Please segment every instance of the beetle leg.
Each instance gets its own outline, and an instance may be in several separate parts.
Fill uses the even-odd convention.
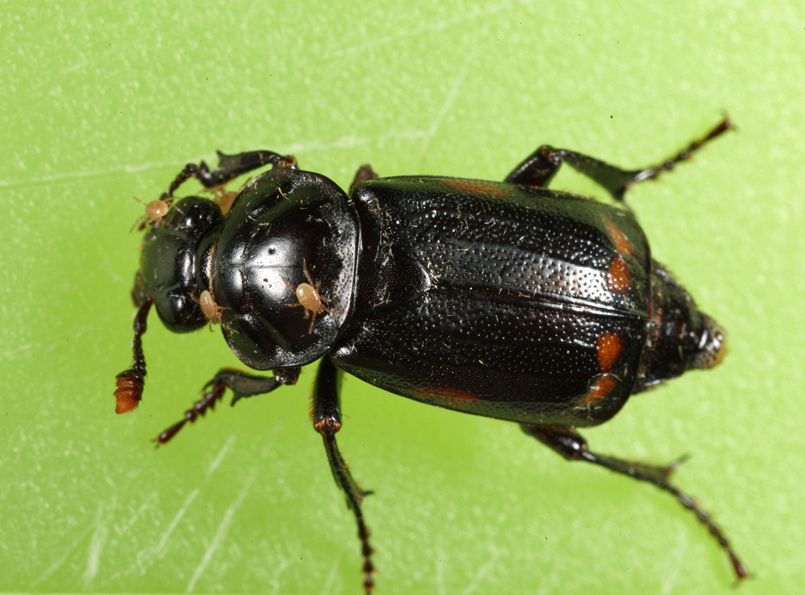
[[[214,409],[215,405],[223,396],[227,388],[231,389],[234,394],[231,402],[233,406],[240,399],[270,392],[282,385],[288,384],[292,385],[296,383],[300,370],[296,368],[276,370],[271,378],[248,374],[233,368],[223,368],[204,387],[205,392],[201,399],[185,412],[184,419],[159,434],[154,440],[158,444],[164,444],[173,438],[186,423],[193,423],[200,416],[204,416],[208,409]]]
[[[373,492],[361,489],[353,477],[336,443],[335,435],[341,427],[339,388],[342,371],[335,366],[328,356],[320,361],[313,390],[312,415],[314,427],[322,436],[333,476],[339,487],[345,492],[348,508],[352,510],[355,516],[363,556],[364,588],[367,595],[371,592],[374,586],[372,574],[375,570],[371,560],[372,549],[369,543],[370,532],[364,520],[361,508],[361,503],[364,497]]]
[[[350,186],[349,192],[351,194],[355,187],[360,184],[367,181],[378,179],[378,175],[377,175],[370,164],[363,164],[358,169]]]
[[[693,153],[711,140],[735,126],[727,116],[704,137],[691,142],[686,149],[652,167],[634,170],[623,170],[599,160],[579,153],[544,145],[538,149],[511,172],[504,181],[508,183],[545,187],[557,172],[562,163],[566,163],[604,188],[617,200],[622,200],[627,189],[633,185],[646,180],[656,178],[660,173],[673,169],[676,163],[690,159]]]
[[[203,160],[197,165],[189,162],[170,185],[167,191],[163,193],[161,199],[171,197],[181,184],[192,177],[196,178],[208,189],[225,183],[245,173],[270,164],[277,168],[285,168],[296,169],[297,163],[293,155],[286,156],[270,151],[257,151],[228,155],[218,151],[219,166],[211,170]]]
[[[562,157],[557,150],[547,145],[544,145],[539,148],[516,167],[503,181],[507,183],[540,187],[545,187],[557,173],[562,162]]]
[[[684,461],[684,457],[665,467],[630,461],[595,453],[589,450],[585,439],[573,428],[553,426],[545,426],[521,424],[523,431],[548,446],[569,461],[585,461],[599,465],[618,473],[653,484],[659,488],[674,495],[683,506],[692,511],[716,539],[729,557],[738,581],[748,577],[748,571],[731,546],[729,540],[719,527],[712,522],[709,514],[699,508],[694,500],[669,482],[669,476]]]

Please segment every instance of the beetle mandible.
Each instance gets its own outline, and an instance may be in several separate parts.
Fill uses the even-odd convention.
[[[222,368],[206,385],[204,396],[156,441],[166,443],[187,423],[206,413],[230,388],[235,401],[296,383],[302,367],[320,359],[312,395],[312,424],[322,437],[332,472],[358,525],[366,594],[373,589],[374,562],[361,502],[369,492],[358,486],[336,443],[341,426],[339,379],[344,371],[391,392],[432,405],[519,423],[523,431],[570,461],[586,461],[654,485],[671,494],[695,514],[724,549],[739,580],[749,575],[722,530],[668,478],[680,461],[663,466],[629,461],[593,452],[576,429],[605,423],[631,396],[690,370],[718,365],[725,352],[723,331],[713,319],[699,311],[692,297],[650,253],[646,237],[623,198],[628,187],[657,176],[733,126],[727,117],[704,137],[657,166],[627,171],[572,151],[541,146],[500,182],[429,176],[379,178],[368,164],[359,168],[348,195],[325,176],[298,169],[295,158],[264,150],[220,157],[217,169],[188,163],[159,199],[171,209],[165,216],[148,218],[132,296],[137,306],[132,367],[117,376],[117,413],[132,411],[141,400],[146,369],[141,340],[152,305],[168,330],[186,332],[219,322],[229,347],[249,368],[274,372],[270,378]],[[273,168],[248,181],[229,208],[197,195],[174,201],[174,192],[191,176],[214,190],[240,175],[268,165]],[[545,188],[565,162],[611,193],[615,204]]]

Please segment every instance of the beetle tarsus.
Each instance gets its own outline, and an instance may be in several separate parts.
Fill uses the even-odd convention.
[[[698,507],[694,499],[684,493],[668,481],[668,477],[687,459],[687,455],[679,458],[665,466],[659,466],[625,460],[610,456],[597,454],[588,448],[586,440],[573,428],[556,426],[544,426],[521,424],[523,431],[548,446],[569,461],[584,461],[599,465],[617,473],[623,474],[638,480],[647,482],[675,496],[684,507],[692,511],[711,533],[728,556],[733,567],[738,582],[750,576],[748,571],[733,549],[729,540],[719,527],[712,522],[708,513]]]
[[[158,445],[165,444],[173,438],[187,422],[194,423],[199,416],[204,416],[208,410],[214,410],[216,403],[222,398],[227,387],[225,383],[217,383],[212,386],[211,390],[205,392],[201,399],[195,402],[192,408],[188,409],[184,414],[184,419],[159,434],[154,440]]]
[[[672,484],[665,482],[659,483],[647,479],[661,489],[673,494],[682,505],[693,512],[702,524],[704,524],[719,543],[728,556],[733,567],[736,577],[736,582],[739,583],[750,576],[749,572],[732,547],[730,541],[722,531],[719,526],[713,523],[709,514],[698,506],[694,499],[682,492]],[[617,471],[617,469],[604,465],[612,470]],[[632,476],[638,479],[644,479],[637,476]]]
[[[736,127],[726,114],[721,122],[700,139],[695,139],[684,149],[675,155],[654,166],[635,173],[631,180],[626,181],[624,186],[620,193],[622,196],[626,189],[632,185],[647,180],[656,178],[664,171],[670,171],[677,163],[690,159],[694,153],[710,141],[727,131]]]

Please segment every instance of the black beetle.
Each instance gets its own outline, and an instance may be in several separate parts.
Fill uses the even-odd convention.
[[[369,165],[360,167],[348,195],[325,176],[297,169],[295,157],[264,151],[219,156],[219,168],[187,164],[159,200],[149,205],[141,261],[132,293],[136,306],[133,367],[117,376],[117,413],[134,410],[141,398],[146,369],[140,340],[152,304],[169,330],[185,333],[218,322],[231,349],[249,368],[274,372],[269,378],[223,368],[206,386],[207,391],[182,420],[158,436],[158,443],[168,442],[182,426],[215,405],[228,387],[235,394],[232,402],[297,382],[301,367],[321,358],[313,388],[313,426],[322,436],[332,472],[357,520],[367,594],[373,587],[372,550],[360,503],[368,493],[357,485],[335,442],[341,423],[339,381],[343,370],[386,390],[432,405],[519,423],[524,431],[569,460],[594,463],[669,491],[707,527],[727,553],[739,581],[748,575],[724,534],[692,500],[668,481],[679,460],[665,467],[628,461],[592,452],[575,428],[601,424],[616,414],[631,396],[694,368],[707,369],[719,363],[725,351],[723,333],[713,319],[699,311],[690,295],[651,254],[644,234],[622,197],[631,185],[657,176],[733,125],[727,117],[705,137],[656,167],[625,171],[578,153],[542,145],[501,182],[426,176],[378,178]],[[615,205],[545,188],[564,162],[598,183],[615,198]],[[174,202],[173,193],[191,176],[218,193],[218,201],[192,196]],[[249,181],[239,193],[225,191],[222,184],[269,163],[273,168]]]

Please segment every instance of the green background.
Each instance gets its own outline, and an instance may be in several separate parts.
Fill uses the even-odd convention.
[[[635,399],[611,422],[584,434],[602,452],[661,462],[692,453],[676,478],[723,526],[755,577],[741,587],[741,594],[805,592],[803,333],[805,9],[801,0],[756,3],[490,1],[486,2],[154,2],[80,2],[2,3],[0,22],[0,213],[0,377],[2,381],[0,476],[0,590],[73,593],[360,593],[360,560],[353,521],[333,482],[320,439],[308,422],[309,369],[296,386],[216,411],[158,451],[149,439],[179,418],[219,366],[238,364],[216,331],[172,336],[153,318],[144,342],[149,374],[144,400],[135,414],[114,416],[113,375],[129,366],[133,312],[129,297],[140,238],[128,230],[143,209],[130,198],[154,199],[186,162],[262,147],[296,154],[303,166],[348,185],[358,164],[370,161],[381,175],[421,173],[499,179],[542,142],[570,148],[628,167],[652,164],[704,132],[727,110],[741,129],[720,139],[674,173],[634,190],[630,199],[660,259],[729,332],[729,354],[720,368],[687,376]],[[430,408],[347,379],[340,445],[362,484],[377,491],[364,505],[376,549],[377,593],[728,593],[733,579],[725,557],[697,521],[666,494],[596,468],[568,464],[509,424]],[[554,186],[589,193],[593,186],[565,172]]]

